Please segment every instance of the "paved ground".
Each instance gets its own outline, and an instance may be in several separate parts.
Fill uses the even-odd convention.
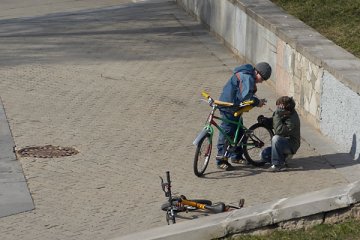
[[[124,1],[103,1],[102,6],[96,1],[63,1],[61,7],[51,8],[39,1],[32,0],[34,5],[20,7],[16,5],[1,10],[0,31],[0,93],[17,148],[50,144],[75,147],[81,153],[71,157],[53,159],[19,158],[35,205],[35,210],[6,217],[0,219],[1,239],[105,239],[147,229],[165,224],[164,214],[158,209],[165,198],[160,188],[159,175],[163,176],[166,170],[171,171],[174,190],[188,196],[235,203],[240,197],[244,197],[248,206],[323,188],[348,183],[347,178],[337,170],[309,144],[304,141],[298,155],[291,163],[291,172],[273,174],[262,168],[239,167],[238,171],[226,172],[216,171],[213,161],[205,178],[196,178],[192,171],[192,161],[195,148],[191,143],[200,130],[209,110],[208,106],[200,102],[200,92],[204,89],[217,96],[237,62],[227,50],[171,1],[148,1],[129,4]],[[262,84],[258,94],[269,99],[268,107],[257,109],[245,115],[245,123],[250,126],[259,113],[270,114],[269,106],[273,106],[275,97],[270,85]],[[306,128],[306,134],[319,134],[313,130]],[[334,154],[335,159],[342,156]]]

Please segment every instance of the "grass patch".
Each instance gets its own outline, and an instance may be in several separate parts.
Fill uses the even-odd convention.
[[[269,235],[263,236],[252,236],[248,235],[240,236],[233,239],[240,240],[341,240],[360,240],[360,220],[351,219],[342,223],[333,225],[325,224],[318,225],[305,231],[306,230],[286,231],[275,231]]]
[[[288,13],[294,16],[313,28],[315,29],[324,36],[343,48],[360,58],[360,0],[270,0],[274,3],[282,8]]]

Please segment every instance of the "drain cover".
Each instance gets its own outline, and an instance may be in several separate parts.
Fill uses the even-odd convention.
[[[77,150],[71,147],[62,147],[58,146],[46,145],[47,146],[42,146],[28,147],[18,150],[17,153],[22,157],[26,157],[45,158],[55,158],[75,155],[79,152]]]

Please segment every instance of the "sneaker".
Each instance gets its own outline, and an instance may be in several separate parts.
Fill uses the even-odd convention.
[[[220,169],[227,171],[231,171],[235,170],[235,166],[234,168],[228,161],[224,161],[224,160],[222,161],[217,163],[217,168]]]
[[[224,156],[222,155],[217,155],[216,158],[217,161],[223,161],[224,160]]]
[[[246,160],[242,158],[237,159],[235,158],[231,158],[231,162],[237,164],[241,164],[246,165],[247,164],[247,160]]]
[[[217,155],[215,159],[216,159],[216,163],[217,165],[221,165],[224,161],[226,161],[225,157],[222,155]]]
[[[268,169],[272,172],[280,172],[285,171],[287,170],[285,165],[273,165]]]

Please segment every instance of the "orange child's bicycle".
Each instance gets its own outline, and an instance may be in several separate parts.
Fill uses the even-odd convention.
[[[218,129],[224,135],[225,139],[226,151],[224,155],[224,160],[227,161],[231,153],[238,147],[242,147],[245,158],[251,164],[255,166],[261,166],[265,164],[262,160],[260,154],[264,148],[271,145],[271,140],[274,134],[271,126],[268,125],[261,122],[256,123],[249,128],[247,128],[243,125],[242,118],[237,121],[230,120],[225,117],[220,117],[215,114],[217,110],[231,110],[234,114],[235,117],[241,116],[244,112],[248,112],[253,108],[254,100],[249,100],[241,102],[239,106],[232,103],[215,100],[206,92],[202,92],[202,95],[211,107],[211,110],[204,127],[193,143],[196,147],[196,150],[193,165],[194,174],[199,177],[203,176],[206,169],[209,163],[212,149],[214,131],[214,127]],[[237,127],[234,137],[232,137],[228,134],[218,125],[216,120],[234,124],[238,126]],[[240,137],[240,132],[244,134]]]
[[[167,182],[165,182],[161,176],[161,185],[166,197],[169,199],[166,203],[162,204],[161,209],[166,212],[166,220],[168,224],[172,223],[175,224],[177,215],[180,212],[186,212],[198,210],[211,212],[212,213],[219,213],[242,208],[244,204],[245,200],[240,198],[238,206],[228,205],[222,202],[220,202],[213,204],[212,201],[203,199],[195,199],[191,200],[186,198],[184,195],[176,196],[172,196],[170,174],[168,170],[166,173]]]

